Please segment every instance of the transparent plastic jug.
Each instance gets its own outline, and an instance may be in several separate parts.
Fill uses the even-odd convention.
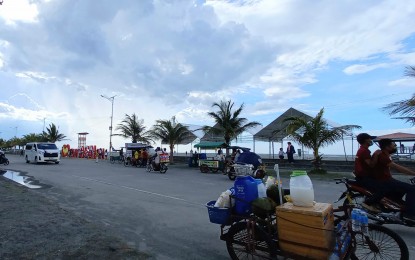
[[[290,194],[293,204],[296,206],[310,207],[314,205],[314,193],[313,186],[311,180],[305,171],[293,171],[290,180]]]
[[[255,180],[257,184],[258,196],[258,198],[262,198],[267,197],[266,192],[266,188],[264,184],[261,179],[255,179]]]

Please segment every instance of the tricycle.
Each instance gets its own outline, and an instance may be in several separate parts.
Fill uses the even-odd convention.
[[[210,171],[214,173],[218,172],[219,170],[224,171],[224,162],[219,160],[200,159],[199,160],[199,168],[202,173],[207,173]]]
[[[310,232],[314,232],[315,227],[308,226],[309,224],[299,224],[299,220],[292,218],[283,218],[277,215],[275,210],[260,214],[252,213],[246,216],[237,215],[231,208],[214,208],[215,200],[207,203],[210,221],[216,224],[220,224],[221,233],[220,239],[226,242],[227,250],[232,260],[247,259],[278,259],[279,256],[291,259],[400,259],[409,260],[409,252],[406,243],[398,234],[387,228],[376,224],[360,222],[357,225],[356,218],[352,219],[349,214],[344,214],[345,211],[353,211],[353,206],[341,206],[333,210],[334,214],[334,228],[328,229],[320,229],[319,232],[334,232],[334,240],[331,246],[323,249],[311,245],[307,249],[307,244],[299,251],[287,250],[287,239],[286,235],[296,236],[295,232],[286,233],[284,238],[281,238],[277,228],[277,222],[285,221],[291,225],[301,225],[310,228]],[[317,252],[321,255],[317,257],[310,252]],[[295,243],[291,243],[294,247],[299,245]],[[341,216],[336,214],[341,212]]]
[[[125,160],[123,155],[122,157],[118,151],[114,151],[109,153],[110,163],[113,164],[116,162],[120,163],[118,164],[125,163]]]

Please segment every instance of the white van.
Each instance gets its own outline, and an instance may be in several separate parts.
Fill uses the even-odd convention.
[[[35,142],[31,143],[27,143],[25,147],[25,157],[26,163],[35,162],[35,163],[44,162],[54,162],[55,164],[59,164],[60,160],[60,152],[56,145],[53,143],[46,142],[44,143],[38,142]]]

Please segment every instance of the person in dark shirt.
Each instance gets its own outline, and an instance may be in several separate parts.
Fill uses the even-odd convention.
[[[390,169],[393,169],[399,172],[414,176],[415,176],[415,171],[397,164],[391,160],[391,154],[396,153],[397,151],[397,145],[390,139],[381,139],[379,142],[380,149],[381,149],[378,157],[377,162],[373,170],[373,178],[379,185],[378,191],[379,190],[382,192],[384,196],[401,199],[406,193],[404,218],[411,221],[415,222],[415,186],[408,183],[402,182],[393,178]]]
[[[288,163],[293,163],[294,161],[294,157],[293,157],[295,152],[295,148],[294,147],[291,143],[291,142],[286,143],[288,144],[286,152],[288,160]]]

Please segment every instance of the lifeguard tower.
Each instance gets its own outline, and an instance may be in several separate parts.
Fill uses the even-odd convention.
[[[86,136],[90,133],[84,132],[80,133],[78,133],[78,149],[81,149],[82,147],[86,147]]]

